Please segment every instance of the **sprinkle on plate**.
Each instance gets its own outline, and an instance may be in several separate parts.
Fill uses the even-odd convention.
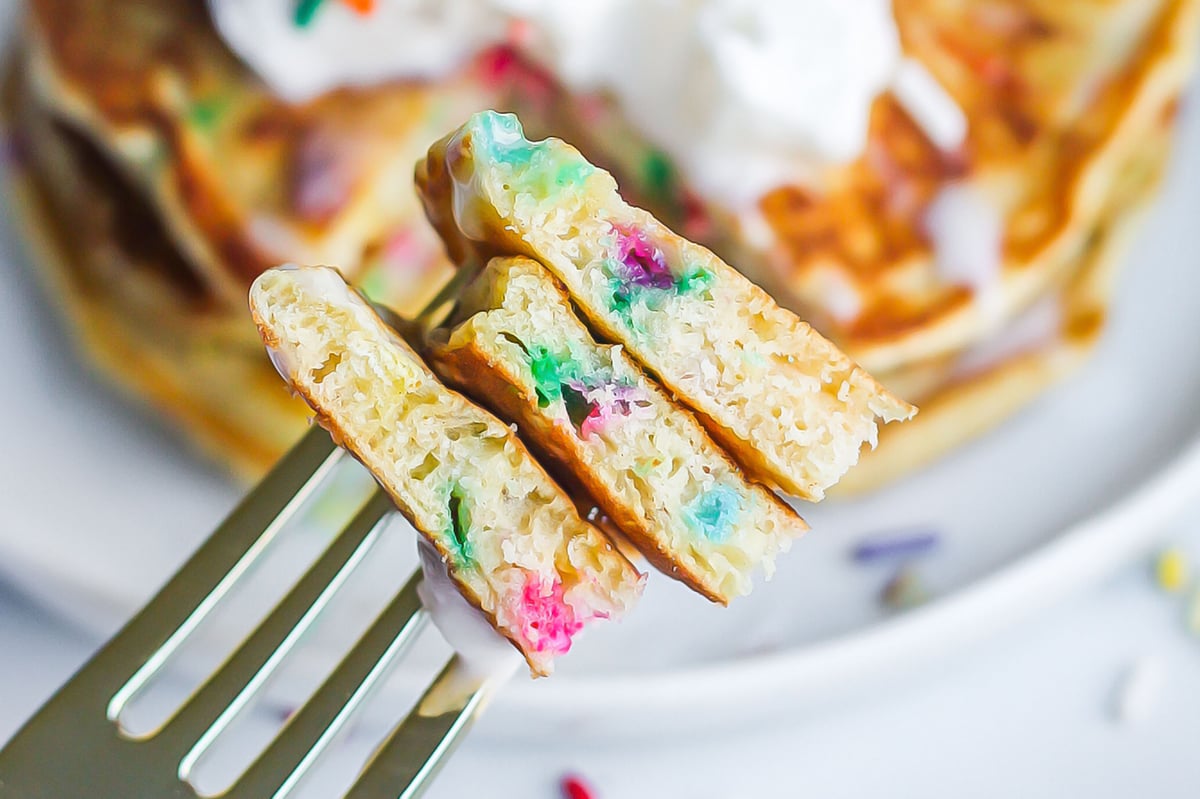
[[[852,557],[856,562],[864,564],[883,561],[905,560],[925,555],[935,550],[939,542],[939,536],[933,531],[910,531],[871,536],[859,542],[852,550]]]
[[[574,774],[568,774],[562,778],[560,783],[562,799],[598,799],[597,795],[590,785],[579,776]]]
[[[1188,566],[1186,558],[1182,551],[1175,547],[1171,547],[1161,552],[1158,556],[1155,563],[1155,579],[1160,588],[1169,593],[1178,593],[1185,585],[1188,579]]]

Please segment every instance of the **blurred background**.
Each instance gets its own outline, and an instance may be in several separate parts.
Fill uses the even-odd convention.
[[[0,733],[3,741],[164,581],[251,485],[306,430],[308,410],[277,378],[246,311],[246,288],[260,271],[283,262],[334,264],[373,300],[415,316],[455,273],[412,188],[412,167],[432,143],[484,107],[519,113],[529,137],[560,136],[615,174],[624,196],[718,253],[922,410],[914,421],[888,426],[825,503],[797,505],[814,529],[751,596],[723,610],[659,578],[628,622],[588,635],[551,681],[513,681],[430,795],[669,797],[1066,794],[1193,795],[1200,700],[1200,588],[1191,568],[1200,556],[1199,359],[1200,137],[1192,87],[1200,0],[833,0],[10,0],[5,3],[0,328],[9,358],[0,411],[10,422],[0,477]],[[212,760],[208,788],[237,773],[335,663],[416,564],[411,530],[398,526]],[[137,713],[150,728],[229,651],[323,547],[371,484],[353,464],[273,549],[240,594],[207,625]],[[448,650],[432,630],[305,795],[334,795]]]

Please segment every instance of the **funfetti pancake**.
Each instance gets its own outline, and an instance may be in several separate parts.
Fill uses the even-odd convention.
[[[782,187],[766,194],[756,208],[741,213],[741,244],[751,254],[736,261],[784,303],[798,308],[865,367],[880,375],[911,362],[951,353],[985,339],[1028,306],[1072,268],[1104,209],[1109,188],[1134,152],[1172,122],[1178,97],[1191,71],[1197,36],[1197,3],[1191,0],[1061,3],[1056,2],[986,3],[898,0],[895,13],[907,48],[941,80],[967,119],[966,136],[959,150],[940,150],[894,95],[882,95],[873,108],[869,142],[863,157],[826,175],[823,185]]]
[[[246,286],[263,270],[284,260],[340,264],[350,276],[376,282],[391,304],[403,311],[416,311],[446,279],[447,270],[422,223],[410,182],[412,164],[435,138],[494,95],[473,73],[432,86],[405,83],[367,91],[337,92],[305,105],[289,105],[275,96],[239,63],[214,33],[202,4],[157,0],[114,4],[101,0],[40,0],[31,4],[26,29],[27,59],[23,68],[42,103],[94,141],[130,179],[164,221],[171,238],[204,285],[231,308],[243,308]]]
[[[992,426],[1055,382],[1041,369],[1017,401],[983,370],[964,370],[1036,309],[1053,303],[1098,254],[1114,251],[1138,205],[1118,190],[1143,146],[1167,150],[1197,40],[1197,0],[1004,0],[896,0],[891,4],[749,3],[738,26],[713,2],[683,14],[662,12],[669,3],[597,4],[582,15],[530,7],[519,17],[504,3],[478,0],[485,12],[410,21],[403,6],[371,12],[326,2],[300,27],[292,9],[252,0],[211,0],[208,6],[257,20],[242,39],[216,29],[203,3],[32,0],[13,73],[29,85],[55,136],[125,181],[94,205],[60,190],[63,158],[33,158],[23,175],[57,196],[59,229],[104,219],[114,207],[138,206],[138,216],[162,230],[162,248],[131,251],[128,235],[88,232],[92,247],[71,257],[71,275],[88,281],[88,306],[102,309],[127,344],[161,357],[159,373],[181,382],[192,352],[242,351],[253,339],[244,316],[244,291],[258,271],[281,261],[335,263],[374,299],[412,315],[443,287],[453,270],[420,212],[408,176],[424,147],[482,107],[518,111],[532,138],[560,136],[617,177],[623,195],[693,241],[707,246],[805,319],[899,395],[920,401],[925,413],[908,434],[885,433],[885,440],[937,442],[888,446],[895,476],[988,425],[953,423],[939,435],[919,436],[918,428],[939,424],[943,395],[958,397],[963,420],[985,406]],[[238,361],[220,398],[181,390],[172,396],[170,418],[210,417],[214,405],[236,430],[242,417],[223,405],[258,394],[260,364]],[[283,37],[307,52],[352,27],[383,50],[356,47],[353,62],[378,79],[346,81],[342,63],[303,58],[267,44]],[[429,53],[403,44],[420,33],[424,42],[453,42],[446,70],[390,74],[372,59],[419,60]],[[100,367],[135,394],[161,396],[157,386],[111,359]],[[169,318],[178,346],[165,356],[154,317]],[[186,433],[214,451],[216,431],[192,423]],[[812,132],[826,136],[823,158],[808,159]],[[748,62],[733,57],[746,35],[758,42]],[[24,222],[29,238],[56,239],[61,234]],[[881,454],[870,454],[852,482],[866,481]],[[277,436],[251,460],[265,462],[287,436]],[[835,39],[798,48],[818,27]],[[95,333],[85,349],[99,354],[104,334]],[[834,77],[835,94],[822,89],[821,75]],[[647,72],[664,52],[670,68]],[[246,465],[237,446],[228,457]]]

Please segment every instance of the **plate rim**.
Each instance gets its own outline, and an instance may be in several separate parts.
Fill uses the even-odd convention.
[[[566,725],[580,739],[630,737],[627,711],[635,711],[639,719],[637,736],[678,729],[671,712],[700,695],[705,698],[705,715],[711,725],[737,724],[828,703],[851,691],[859,691],[888,677],[900,677],[961,647],[994,634],[1096,582],[1164,535],[1170,522],[1200,496],[1200,431],[1195,431],[1175,455],[1100,510],[1064,527],[1053,537],[984,576],[904,613],[817,641],[735,659],[633,675],[622,674],[600,678],[567,675],[509,685],[494,701],[500,715],[520,714],[525,724],[504,727],[504,737],[516,740],[544,736],[547,726]],[[96,625],[52,595],[67,582],[76,595],[85,595],[91,587],[72,583],[68,574],[57,574],[44,563],[32,563],[18,551],[14,559],[0,558],[0,574],[34,602],[79,630],[96,636]]]

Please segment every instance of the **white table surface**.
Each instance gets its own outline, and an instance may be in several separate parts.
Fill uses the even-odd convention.
[[[1062,797],[1200,797],[1200,636],[1189,634],[1183,622],[1185,599],[1164,594],[1152,582],[1148,557],[1053,610],[903,682],[776,727],[666,740],[655,745],[602,746],[559,740],[550,752],[502,744],[502,731],[489,729],[466,741],[429,795],[431,799],[474,796],[559,799],[558,780],[566,770],[587,775],[601,799],[734,799],[738,797]],[[83,660],[99,642],[46,615],[10,590],[0,587],[0,741],[4,741]],[[1165,680],[1146,720],[1135,724],[1117,722],[1112,711],[1122,676],[1138,657],[1154,658],[1165,669]],[[1200,571],[1200,501],[1165,534]]]

